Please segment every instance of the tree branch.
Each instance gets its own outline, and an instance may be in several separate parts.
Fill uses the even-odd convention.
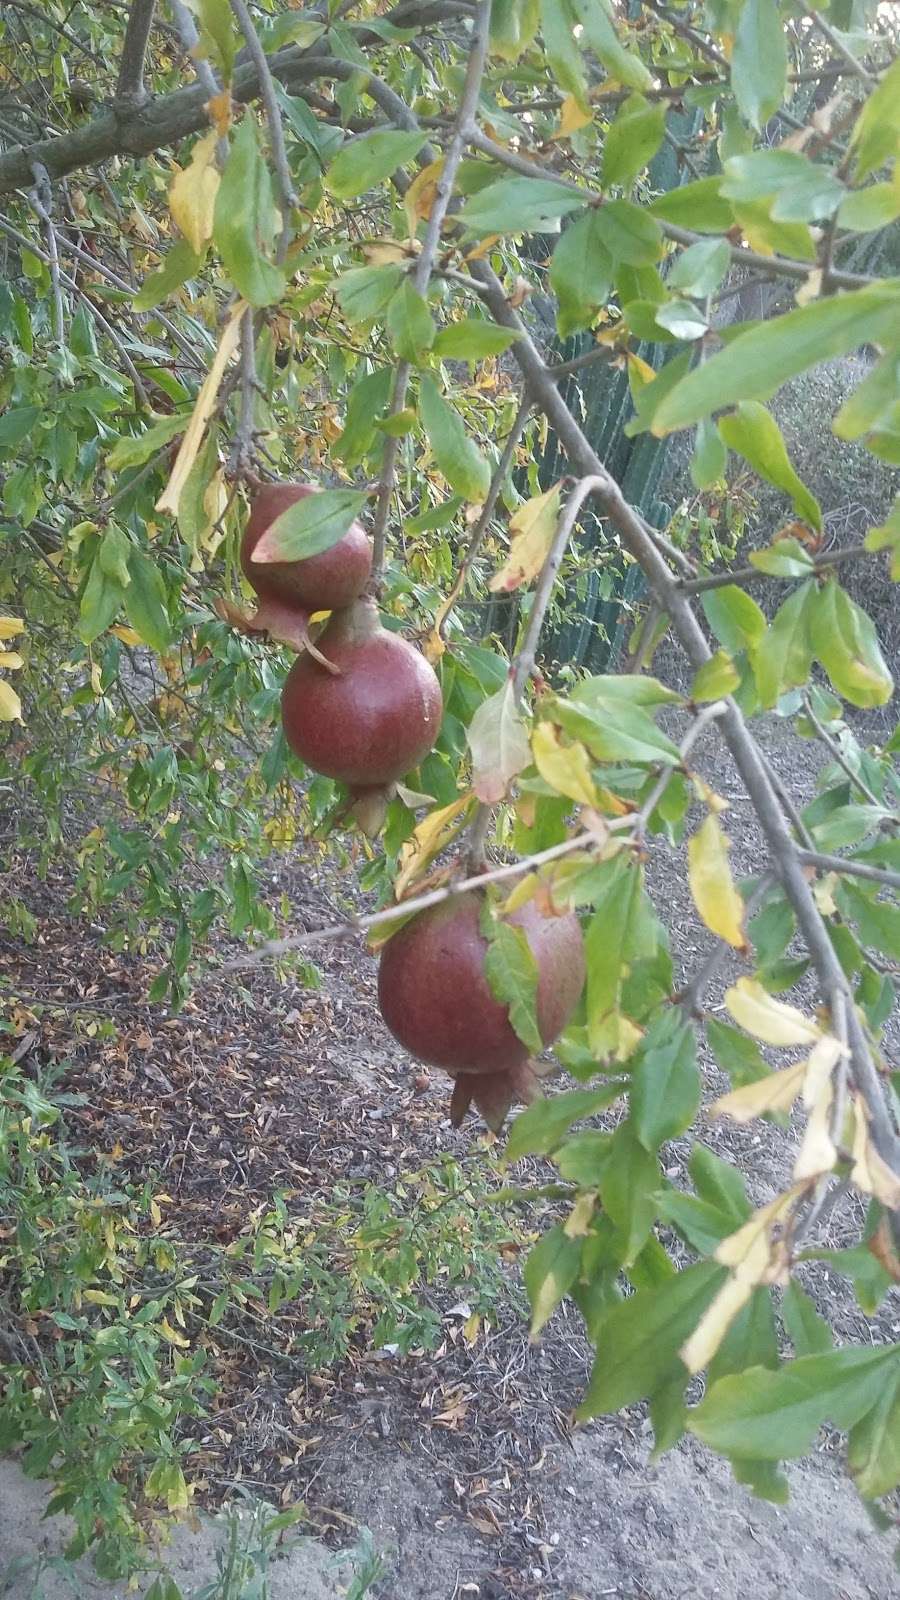
[[[804,695],[804,711],[815,731],[817,737],[830,753],[837,764],[849,779],[851,786],[855,788],[868,803],[880,809],[885,809],[881,802],[868,785],[852,768],[838,745],[824,727],[813,709],[809,696]]]
[[[588,474],[574,485],[567,499],[550,551],[542,569],[529,616],[525,637],[516,659],[512,677],[515,700],[520,702],[534,667],[541,630],[559,569],[581,507],[591,494],[603,491],[606,485],[606,475]]]
[[[35,187],[30,191],[30,198],[34,209],[43,223],[51,282],[54,316],[54,338],[60,349],[65,349],[65,323],[57,236],[51,212],[52,202],[52,191],[47,171],[38,163],[34,164]]]
[[[471,44],[462,96],[453,134],[446,150],[420,252],[412,279],[415,289],[423,298],[427,293],[443,226],[451,201],[457,170],[474,130],[474,118],[487,56],[492,0],[481,0],[474,18]],[[384,563],[386,530],[394,484],[400,441],[399,436],[388,436],[385,442],[375,510],[372,527],[373,551],[372,585],[378,588]],[[412,364],[402,360],[397,368],[389,412],[390,417],[396,415],[404,408]]]
[[[120,112],[136,109],[145,103],[148,97],[144,82],[144,64],[156,6],[156,0],[132,0],[127,23],[113,108]]]
[[[442,615],[438,631],[442,639],[454,606],[464,588],[471,568],[483,542],[505,479],[510,469],[517,445],[532,409],[532,401],[528,397],[522,400],[508,434],[498,463],[493,473],[489,489],[480,514],[470,537],[470,541],[453,586],[442,608]]]
[[[804,849],[797,852],[802,864],[825,870],[857,877],[895,889],[900,891],[900,873],[838,856]]]
[[[279,265],[284,262],[292,232],[291,214],[298,202],[287,159],[281,113],[268,60],[244,0],[231,0],[231,6],[245,40],[250,57],[256,67],[259,78],[260,94],[265,110],[277,183],[277,191],[282,213],[282,228],[276,252],[276,260]]]
[[[750,564],[723,572],[681,582],[679,586],[684,595],[696,595],[733,584],[770,579],[776,575],[765,573]],[[812,558],[812,569],[816,571],[829,568],[851,559],[868,556],[873,554],[862,545],[852,545],[828,552]]]
[[[730,700],[719,725],[758,817],[778,875],[792,905],[824,993],[842,992],[848,999],[847,1012],[854,1081],[870,1112],[872,1137],[878,1152],[894,1172],[900,1173],[900,1144],[867,1038],[844,973],[830,939],[753,738],[737,705]],[[554,428],[574,468],[583,475],[597,475],[605,480],[603,488],[595,492],[630,552],[641,565],[652,591],[671,617],[673,629],[695,670],[711,658],[709,648],[691,606],[614,479],[609,475],[561,397],[520,317],[508,302],[501,283],[485,260],[472,260],[468,268],[483,287],[494,319],[519,334],[511,349],[533,397]]]

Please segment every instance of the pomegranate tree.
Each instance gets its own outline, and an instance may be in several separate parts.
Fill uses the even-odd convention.
[[[410,1053],[457,1078],[451,1102],[451,1119],[458,1125],[473,1100],[491,1127],[499,1128],[513,1099],[533,1099],[536,1086],[528,1049],[511,1024],[508,1006],[496,998],[484,969],[490,943],[482,929],[484,893],[473,889],[422,911],[390,938],[381,955],[378,984],[379,1004],[388,1029]],[[558,1037],[573,1014],[584,983],[585,968],[581,927],[575,914],[546,914],[531,900],[509,915],[507,922],[523,931],[537,966],[536,1018],[541,1041],[546,1047]]]

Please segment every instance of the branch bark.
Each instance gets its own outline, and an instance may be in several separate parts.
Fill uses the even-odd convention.
[[[156,0],[132,0],[125,34],[114,103],[114,107],[121,112],[133,110],[144,104],[148,98],[144,80],[144,64],[156,7]]]

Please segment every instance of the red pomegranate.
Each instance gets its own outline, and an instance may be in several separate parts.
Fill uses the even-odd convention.
[[[354,522],[344,537],[329,549],[305,558],[291,561],[254,563],[253,553],[260,539],[275,520],[292,505],[318,491],[313,486],[295,483],[265,485],[254,499],[241,542],[240,561],[244,575],[261,599],[285,603],[309,612],[332,610],[349,606],[363,591],[371,569],[372,549],[368,536],[359,522]]]
[[[397,782],[431,750],[440,727],[443,703],[438,679],[422,655],[407,640],[382,628],[375,602],[366,597],[345,610],[336,612],[317,641],[317,648],[331,669],[308,654],[297,657],[281,692],[284,733],[292,750],[313,770],[366,791]]]
[[[378,984],[380,1010],[389,1030],[410,1053],[458,1078],[450,1108],[454,1122],[460,1122],[471,1099],[476,1101],[491,1126],[500,1127],[513,1098],[532,1099],[536,1088],[527,1049],[511,1025],[507,1007],[495,998],[483,970],[488,943],[480,927],[483,893],[471,890],[421,912],[389,939],[382,952]],[[510,915],[509,922],[523,930],[538,966],[537,1021],[543,1043],[548,1046],[566,1026],[580,997],[585,975],[582,933],[575,914],[544,915],[532,900]]]

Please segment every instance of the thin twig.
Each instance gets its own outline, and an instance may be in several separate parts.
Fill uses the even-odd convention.
[[[113,108],[120,110],[133,110],[146,102],[148,96],[144,81],[144,66],[157,0],[132,0],[127,23]]]
[[[208,97],[213,98],[219,91],[220,87],[216,75],[207,59],[203,56],[195,56],[193,52],[199,41],[199,34],[190,11],[182,0],[169,0],[169,7],[178,37],[194,68],[198,81]]]
[[[900,873],[873,866],[869,864],[813,850],[802,850],[798,852],[802,864],[828,871],[856,877],[870,881],[895,889],[900,890]]]
[[[538,643],[545,616],[560,566],[582,505],[591,494],[605,487],[605,480],[595,475],[587,475],[574,484],[570,492],[549,553],[542,569],[529,615],[525,637],[513,667],[512,680],[515,699],[520,703],[526,685],[534,668]]]
[[[260,95],[265,109],[282,218],[282,227],[276,251],[276,260],[279,265],[284,263],[293,230],[292,213],[298,202],[287,158],[281,111],[267,57],[244,0],[231,0],[231,6],[245,40],[250,57],[257,69],[259,77]]]
[[[525,398],[521,402],[506,439],[500,459],[493,473],[487,496],[470,537],[470,541],[453,586],[442,607],[442,617],[438,632],[443,639],[450,615],[465,586],[469,573],[483,542],[505,479],[510,469],[517,445],[532,409],[531,398]]]
[[[880,809],[885,809],[882,803],[862,777],[853,770],[837,743],[826,730],[813,709],[809,696],[804,695],[804,712],[814,729],[818,739],[828,750],[837,764],[845,774],[854,788],[865,798],[867,802]]]
[[[815,850],[815,842],[790,794],[766,753],[760,749],[760,759],[764,766],[769,782],[787,817],[794,829],[798,839],[807,850]]]
[[[35,163],[33,167],[35,186],[30,196],[34,209],[43,223],[51,282],[54,313],[54,338],[61,351],[65,349],[65,320],[60,271],[57,235],[51,213],[52,201],[52,190],[48,173],[40,163]]]
[[[730,570],[680,582],[681,592],[686,595],[696,595],[727,586],[771,579],[777,575],[764,572],[754,566],[749,565]],[[820,571],[848,560],[872,554],[864,545],[851,545],[815,556],[811,560],[811,571]]]
[[[255,430],[255,404],[257,389],[257,376],[255,358],[255,336],[254,313],[249,307],[242,316],[240,334],[240,398],[239,417],[232,448],[229,469],[234,475],[245,476],[252,471],[254,462]]]
[[[813,25],[829,43],[836,54],[842,58],[851,73],[859,77],[868,90],[874,89],[877,81],[855,56],[850,48],[832,26],[814,9],[808,8],[806,14]]]

